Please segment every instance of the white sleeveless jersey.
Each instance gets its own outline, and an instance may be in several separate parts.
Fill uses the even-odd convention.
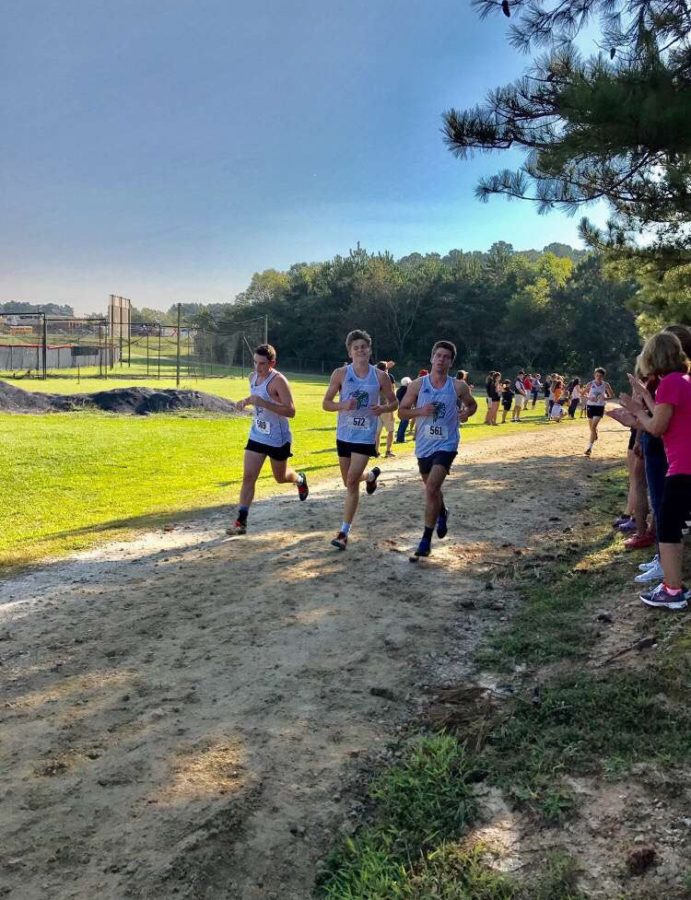
[[[287,418],[270,411],[259,405],[254,408],[254,414],[248,439],[273,447],[280,447],[291,441],[292,437]],[[251,392],[260,398],[271,402],[275,402],[268,393],[268,386],[278,373],[273,372],[262,384],[257,384],[257,378],[256,374],[250,377],[250,384]]]
[[[591,382],[588,392],[587,401],[587,405],[592,406],[604,406],[606,402],[606,392],[607,386],[604,381],[599,385],[595,382]]]
[[[454,379],[448,376],[444,385],[440,389],[433,386],[429,375],[423,377],[416,405],[421,408],[431,402],[436,409],[431,417],[416,418],[416,458],[426,458],[439,451],[456,451],[459,445],[458,410],[458,398],[456,393]]]
[[[370,364],[367,375],[363,378],[358,378],[351,363],[346,367],[340,392],[340,398],[341,402],[352,399],[357,400],[357,406],[355,410],[340,410],[338,414],[337,439],[346,442],[360,444],[371,444],[375,443],[378,416],[372,412],[371,407],[379,403],[380,387],[376,368]]]

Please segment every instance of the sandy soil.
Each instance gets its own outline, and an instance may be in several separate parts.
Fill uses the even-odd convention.
[[[364,498],[346,554],[328,546],[340,520],[343,490],[333,483],[317,487],[304,505],[289,491],[253,507],[249,536],[230,539],[224,536],[225,516],[217,515],[41,567],[0,584],[0,671],[4,684],[2,709],[0,892],[24,900],[82,898],[274,898],[304,900],[311,895],[316,865],[337,830],[348,830],[357,811],[347,787],[365,762],[385,753],[401,724],[424,705],[429,685],[452,684],[470,671],[469,652],[483,634],[510,613],[510,600],[485,586],[494,561],[562,529],[591,493],[590,473],[623,460],[627,433],[607,424],[592,460],[582,458],[586,427],[553,426],[537,433],[507,426],[496,439],[462,448],[445,494],[452,513],[449,538],[435,544],[433,558],[412,566],[407,558],[421,531],[421,490],[413,459],[387,461],[378,493]]]

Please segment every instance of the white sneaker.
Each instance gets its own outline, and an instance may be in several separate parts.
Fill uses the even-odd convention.
[[[639,564],[638,568],[642,571],[645,571],[649,569],[654,566],[659,566],[659,556],[660,555],[656,554],[651,561],[644,563]]]
[[[662,567],[658,561],[633,579],[635,582],[640,583],[656,582],[662,580],[664,575]]]

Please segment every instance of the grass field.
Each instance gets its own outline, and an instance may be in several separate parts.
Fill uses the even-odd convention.
[[[22,565],[46,556],[84,548],[133,528],[158,525],[185,514],[236,503],[242,474],[242,459],[249,423],[245,417],[229,419],[191,413],[142,417],[85,412],[39,416],[0,414],[3,438],[0,448],[0,498],[6,524],[0,537],[0,566]],[[308,472],[311,483],[338,473],[335,445],[335,415],[320,410],[326,380],[312,376],[291,376],[298,413],[292,424],[295,466]],[[493,428],[481,424],[485,405],[481,398],[479,413],[463,428],[464,443],[504,433],[511,429],[556,428],[529,411],[525,425]],[[90,381],[62,378],[21,385],[32,390],[65,393],[108,389],[128,384],[120,379]],[[247,381],[238,377],[208,380],[185,380],[182,385],[236,400],[247,393]],[[257,497],[293,489],[276,487],[267,465],[257,485]],[[174,387],[174,380],[137,381],[157,388]],[[397,453],[412,454],[412,444],[394,446]]]

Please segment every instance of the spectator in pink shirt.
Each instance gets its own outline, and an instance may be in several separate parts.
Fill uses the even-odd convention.
[[[669,466],[666,477],[661,507],[658,538],[664,580],[652,591],[640,595],[646,605],[678,610],[685,609],[688,604],[689,593],[682,583],[683,532],[691,518],[691,386],[690,363],[677,336],[668,332],[660,332],[647,341],[638,360],[638,368],[645,379],[656,375],[660,380],[654,399],[641,381],[629,376],[634,390],[633,398],[622,394],[622,405],[634,415],[638,427],[655,436],[662,438]]]

